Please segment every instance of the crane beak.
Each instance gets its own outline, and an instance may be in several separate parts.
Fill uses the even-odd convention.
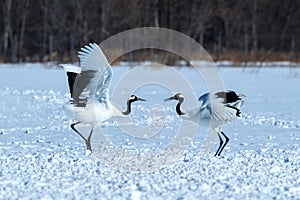
[[[164,99],[164,102],[167,102],[172,100],[176,100],[175,96],[174,96]]]
[[[148,101],[145,99],[141,98],[137,98],[137,101]]]

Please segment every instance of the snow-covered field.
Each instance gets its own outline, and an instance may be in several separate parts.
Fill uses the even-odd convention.
[[[2,64],[0,68],[0,187],[0,199],[300,199],[300,68],[263,67],[243,68],[224,67],[219,69],[226,89],[233,89],[248,96],[242,110],[242,117],[225,127],[225,131],[231,140],[220,157],[213,157],[217,145],[206,156],[199,156],[196,150],[191,150],[185,153],[183,158],[169,166],[157,171],[145,173],[125,173],[105,165],[98,157],[85,155],[85,147],[79,136],[68,127],[73,121],[63,108],[63,104],[69,99],[65,72],[61,69],[45,68],[40,64],[6,65]],[[170,97],[170,93],[164,92],[160,93],[140,91],[139,95],[152,100],[144,104],[140,103],[133,108],[133,118],[147,122],[147,113],[144,107],[150,106],[154,102],[161,102],[161,97]],[[174,111],[175,102],[165,104],[168,115],[167,127],[162,135],[153,139],[154,146],[161,140],[171,140],[179,120]],[[106,132],[111,133],[108,137],[120,146],[134,146],[138,141],[129,141],[128,137],[122,136],[114,137],[117,131],[113,120],[100,125]],[[129,67],[113,67],[114,73],[113,86],[118,78],[128,71]],[[195,139],[195,144],[200,147],[204,133],[200,131]],[[192,73],[186,68],[178,68],[180,73],[193,77]]]

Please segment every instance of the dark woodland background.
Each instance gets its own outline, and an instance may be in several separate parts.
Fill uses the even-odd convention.
[[[77,61],[76,54],[79,48],[91,41],[99,43],[109,37],[122,31],[139,27],[162,27],[172,29],[186,34],[202,44],[215,60],[250,61],[274,61],[285,60],[300,62],[300,42],[299,38],[300,32],[300,0],[294,0],[159,0],[36,0],[2,0],[0,14],[0,62],[26,62],[49,61],[69,62]],[[144,59],[141,57],[135,56],[130,59]]]

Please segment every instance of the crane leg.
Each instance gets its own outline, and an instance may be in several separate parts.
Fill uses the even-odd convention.
[[[87,150],[87,154],[90,154],[92,152],[91,143],[90,144],[92,134],[93,132],[93,126],[87,140],[86,141]]]
[[[217,155],[219,156],[219,152],[223,144],[223,141],[221,136],[219,132],[217,132],[220,142],[219,146],[214,156],[218,156]]]
[[[90,142],[92,133],[93,133],[93,126],[92,129],[88,137],[88,139],[86,139],[76,128],[75,130],[75,125],[79,124],[81,122],[77,122],[70,125],[70,126],[72,129],[73,130],[85,141],[87,149],[87,153],[88,151],[91,152],[92,152],[91,146]]]
[[[220,150],[218,154],[219,157],[224,148],[227,144],[229,142],[229,138],[226,136],[224,132],[221,132],[221,133],[225,138],[225,142],[221,149]]]

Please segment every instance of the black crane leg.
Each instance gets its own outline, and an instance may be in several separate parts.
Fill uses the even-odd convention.
[[[219,157],[224,148],[227,144],[229,142],[229,138],[226,136],[224,132],[221,132],[221,133],[225,138],[225,142],[223,146],[220,150],[218,154]]]
[[[219,146],[215,154],[216,157],[218,155],[219,157],[219,153],[218,153],[220,150],[223,144],[223,141],[221,136],[219,132],[217,133],[219,138],[220,142]]]
[[[91,152],[92,152],[90,141],[91,140],[91,136],[93,132],[93,126],[92,129],[88,137],[88,139],[86,139],[76,128],[75,130],[75,125],[79,124],[81,122],[77,122],[70,125],[70,126],[72,129],[73,130],[85,141],[87,149],[88,150]]]

